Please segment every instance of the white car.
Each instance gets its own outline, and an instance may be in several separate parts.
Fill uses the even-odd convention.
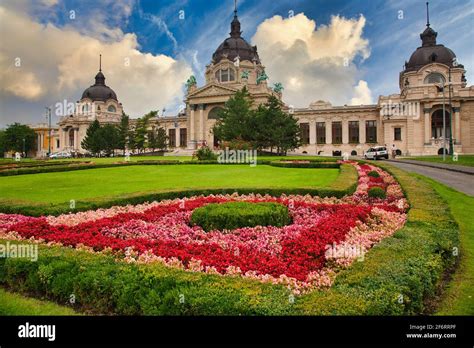
[[[72,156],[70,152],[62,151],[60,152],[53,153],[48,156],[52,159],[59,158],[71,158]]]
[[[375,147],[369,148],[364,154],[364,158],[367,159],[374,159],[376,160],[382,158],[388,159],[389,157],[389,155],[386,147],[382,146],[377,146]]]

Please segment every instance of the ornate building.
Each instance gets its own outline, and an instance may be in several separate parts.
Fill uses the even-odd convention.
[[[443,104],[445,110],[446,138],[452,134],[454,151],[458,153],[474,153],[474,86],[467,86],[464,67],[457,62],[454,52],[436,41],[437,35],[427,20],[426,29],[420,34],[421,44],[410,57],[399,77],[399,93],[379,97],[377,104],[354,106],[333,106],[328,102],[320,100],[312,103],[306,108],[291,109],[285,105],[286,110],[294,115],[300,125],[303,145],[294,152],[300,153],[330,155],[346,153],[353,155],[362,155],[364,151],[375,145],[395,145],[399,153],[405,155],[430,155],[442,153],[444,147],[443,122]],[[219,111],[234,93],[246,86],[255,106],[265,102],[271,94],[282,99],[282,86],[278,83],[271,89],[267,84],[267,77],[256,47],[251,45],[242,37],[241,27],[235,9],[229,36],[221,43],[212,56],[211,63],[206,66],[205,85],[199,88],[193,76],[187,81],[186,108],[175,117],[160,117],[153,120],[150,127],[164,127],[169,137],[169,148],[174,153],[188,154],[204,144],[217,146],[218,141],[211,132]],[[59,149],[82,152],[81,142],[90,123],[96,118],[102,123],[118,123],[122,112],[122,106],[113,90],[105,84],[105,78],[100,69],[94,84],[85,90],[79,103],[80,108],[70,115],[61,118],[57,132],[59,140]]]

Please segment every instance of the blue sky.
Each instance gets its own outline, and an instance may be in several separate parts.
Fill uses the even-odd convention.
[[[81,35],[110,44],[127,34],[134,34],[138,44],[137,48],[144,58],[149,54],[154,57],[162,55],[187,64],[196,76],[199,84],[203,84],[203,72],[217,46],[228,36],[230,23],[233,15],[233,0],[149,0],[135,1],[85,0],[44,0],[49,6],[40,6],[25,0],[18,3],[6,1],[5,6],[13,11],[27,11],[30,20],[45,26],[53,26],[60,30],[75,31]],[[277,15],[287,18],[290,12],[303,13],[308,18],[315,21],[318,28],[322,25],[329,25],[332,16],[338,15],[348,19],[366,18],[362,38],[368,40],[369,57],[365,59],[358,53],[354,59],[354,84],[359,80],[366,81],[372,94],[373,103],[377,101],[377,96],[398,93],[398,77],[404,63],[421,43],[419,37],[426,25],[425,1],[341,0],[240,0],[237,5],[244,38],[250,41],[263,21]],[[430,1],[430,24],[438,33],[438,42],[450,48],[456,53],[459,62],[465,66],[469,86],[474,78],[474,51],[472,43],[474,20],[474,1],[458,0],[442,1]],[[45,103],[57,98],[57,93],[53,96],[47,91],[40,96],[28,99],[6,93],[0,94],[0,127],[15,120],[22,122],[32,122],[39,119],[37,115],[43,112]],[[85,85],[80,80],[63,94],[68,98],[74,98],[91,83],[95,72],[92,64],[85,74],[90,74]],[[172,113],[179,102],[167,98],[159,101]],[[71,9],[82,19],[73,21],[69,19]],[[5,56],[12,56],[10,51],[7,55],[4,42],[0,44],[0,51]],[[107,52],[102,52],[104,56],[104,71],[107,76]],[[122,95],[127,94],[126,89],[120,86]],[[324,53],[325,47],[317,48]],[[312,100],[320,99],[315,94]],[[267,71],[271,79],[272,71]],[[41,81],[41,75],[38,71],[37,75]],[[112,72],[110,82],[115,76]],[[142,116],[135,113],[132,117]]]

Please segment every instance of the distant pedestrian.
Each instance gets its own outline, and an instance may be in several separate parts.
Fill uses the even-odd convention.
[[[392,144],[391,152],[392,154],[392,159],[395,159],[396,157],[396,148],[395,144]]]

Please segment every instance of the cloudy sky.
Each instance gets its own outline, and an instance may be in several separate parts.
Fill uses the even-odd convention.
[[[183,103],[185,80],[194,73],[200,86],[204,81],[203,73],[215,49],[229,35],[234,0],[0,0],[0,128],[14,122],[33,123],[44,122],[44,108],[63,101],[74,102],[80,99],[83,90],[92,84],[98,69],[98,55],[102,54],[106,84],[114,89],[126,112],[132,117],[139,117],[148,111],[166,109],[165,115],[174,115]],[[426,24],[425,1],[415,0],[239,0],[238,7],[244,38],[257,47],[271,84],[281,82],[284,87],[284,102],[297,107],[305,107],[315,100],[327,100],[335,105],[376,103],[378,96],[398,92],[398,77],[404,63],[421,43],[419,37]],[[469,85],[474,81],[474,49],[471,43],[474,29],[474,0],[430,1],[430,24],[438,33],[438,41],[452,49],[466,69]]]

